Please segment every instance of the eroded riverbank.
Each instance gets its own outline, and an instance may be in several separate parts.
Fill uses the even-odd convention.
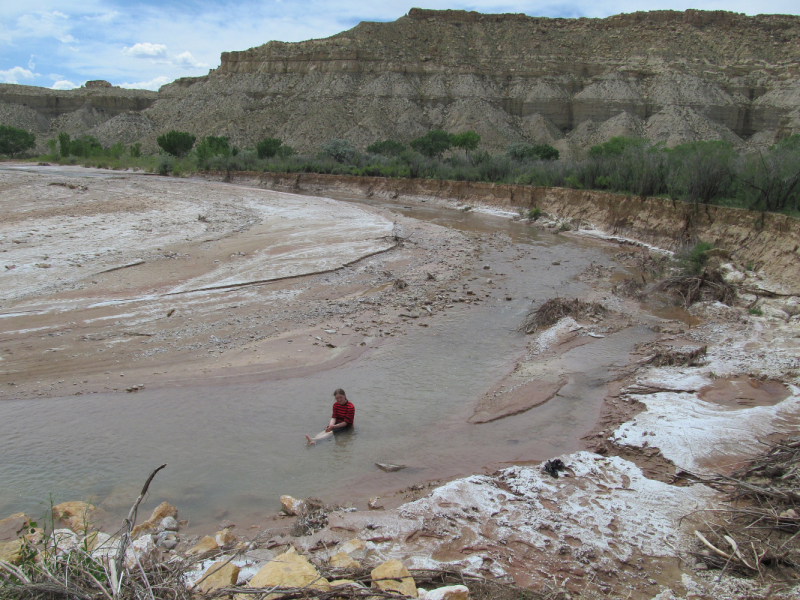
[[[50,416],[56,423],[72,417],[72,431],[89,421],[101,425],[79,442],[114,467],[141,460],[143,473],[166,451],[193,484],[179,487],[164,479],[154,500],[169,499],[202,530],[227,520],[240,541],[270,533],[304,551],[356,537],[369,541],[373,558],[396,557],[413,566],[451,564],[491,576],[508,576],[535,589],[551,579],[574,593],[605,595],[632,591],[633,597],[650,598],[667,586],[679,595],[709,593],[703,575],[689,556],[692,521],[678,528],[679,517],[715,501],[707,488],[671,486],[676,469],[725,470],[755,452],[754,438],[796,428],[798,359],[796,297],[752,298],[752,290],[770,288],[769,276],[730,268],[745,295],[737,308],[703,302],[679,320],[660,318],[638,299],[614,293],[617,284],[634,273],[640,249],[599,240],[586,244],[510,222],[434,207],[432,198],[363,209],[392,224],[391,249],[332,272],[278,282],[166,297],[173,304],[141,309],[165,299],[156,293],[109,304],[93,301],[81,306],[68,295],[75,290],[47,290],[46,304],[60,309],[9,317],[15,319],[42,318],[34,327],[17,326],[4,337],[19,361],[32,357],[8,406],[28,404],[34,396],[56,396],[64,412]],[[267,464],[284,492],[302,497],[321,484],[325,501],[357,506],[359,513],[331,513],[328,527],[308,538],[279,537],[291,524],[266,515],[276,510],[275,494],[260,486]],[[358,382],[357,395],[344,383],[359,408],[357,434],[326,447],[302,451],[289,420],[318,428],[314,413],[327,410],[331,375]],[[529,337],[516,330],[531,306],[558,295],[600,302],[611,312],[605,318],[567,320]],[[37,426],[52,441],[18,461],[24,467],[42,464],[60,450],[58,431],[46,429],[45,409],[27,422],[24,409],[11,415],[14,448]],[[192,274],[205,243],[216,261],[236,261],[235,244],[242,230],[211,241],[187,241],[184,261]],[[659,366],[646,362],[665,347],[706,347],[704,359],[696,364]],[[103,491],[108,512],[126,510],[140,483],[137,479]],[[533,464],[560,454],[570,477],[551,480]],[[160,443],[143,444],[137,435],[117,453],[107,451],[122,438],[113,432],[138,427]],[[358,474],[339,492],[324,480],[345,462]],[[140,391],[106,396],[112,377],[146,382]],[[419,481],[476,473],[485,474],[451,482],[433,492]],[[265,406],[279,398],[278,425],[265,430]],[[153,267],[146,261],[114,272],[116,290],[125,289],[126,270]],[[231,463],[251,474],[245,486],[228,480]],[[408,464],[402,471],[386,474],[373,467],[376,461]],[[366,511],[366,500],[377,495],[386,512]],[[248,496],[237,500],[215,494],[236,487]],[[197,422],[212,424],[210,437],[195,435]],[[76,371],[88,375],[59,382],[57,373]],[[306,487],[292,487],[299,474],[312,472]],[[212,463],[196,460],[208,447],[214,450]],[[120,375],[107,368],[119,359],[126,367]],[[64,398],[63,389],[70,383],[80,397]],[[102,406],[117,420],[103,427]],[[272,453],[262,441],[267,434],[280,450]],[[73,485],[71,499],[87,487],[86,480]],[[415,212],[434,212],[424,221],[412,218]],[[60,364],[39,354],[69,358]],[[436,223],[454,214],[446,229]],[[79,356],[82,343],[95,349]],[[162,351],[148,356],[151,343]],[[495,472],[504,463],[520,465]],[[599,454],[575,453],[585,447]]]

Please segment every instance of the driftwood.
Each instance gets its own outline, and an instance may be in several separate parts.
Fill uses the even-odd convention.
[[[764,453],[742,468],[729,475],[720,474],[710,477],[684,472],[688,478],[726,493],[727,504],[724,508],[706,512],[714,516],[704,531],[696,531],[695,535],[704,546],[694,554],[710,567],[723,568],[729,567],[750,574],[780,580],[798,580],[800,576],[800,472],[800,436],[793,436],[771,445]]]
[[[731,306],[737,296],[735,288],[725,281],[721,273],[717,270],[705,268],[699,275],[681,275],[664,279],[654,286],[654,291],[669,294],[679,301],[687,308],[698,301],[718,301]]]
[[[608,313],[608,309],[595,302],[584,302],[578,299],[569,300],[560,298],[554,298],[547,301],[538,308],[528,314],[519,330],[529,334],[534,332],[541,328],[548,327],[556,323],[565,316],[571,316],[575,318],[584,318],[592,316],[603,317]]]

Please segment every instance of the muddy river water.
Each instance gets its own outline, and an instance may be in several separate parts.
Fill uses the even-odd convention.
[[[186,381],[128,394],[101,393],[41,399],[17,399],[0,401],[0,517],[19,510],[37,515],[53,502],[91,498],[113,515],[124,515],[149,471],[164,462],[169,465],[155,480],[146,509],[164,499],[176,505],[194,527],[212,526],[223,518],[246,524],[278,510],[279,495],[310,496],[363,508],[369,497],[427,480],[465,475],[510,462],[542,460],[580,448],[580,437],[594,426],[614,368],[626,364],[634,345],[654,335],[644,327],[632,327],[568,351],[558,360],[569,381],[551,401],[520,414],[481,425],[466,424],[479,397],[509,372],[532,338],[516,330],[532,305],[555,296],[580,297],[587,289],[576,277],[591,263],[614,267],[613,251],[599,244],[540,232],[504,217],[420,205],[412,208],[376,200],[370,204],[463,231],[507,234],[513,241],[514,252],[486,249],[474,271],[464,275],[480,284],[495,273],[509,274],[505,294],[468,307],[458,306],[433,320],[428,327],[418,327],[335,368],[300,377],[264,373]],[[333,388],[343,387],[356,407],[356,428],[311,448],[305,445],[303,433],[316,433],[328,422]],[[375,466],[376,461],[406,465],[402,471],[387,474]]]

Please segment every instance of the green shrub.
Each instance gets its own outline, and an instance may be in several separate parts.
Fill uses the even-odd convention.
[[[212,156],[229,156],[232,152],[229,143],[228,137],[207,136],[200,141],[195,150],[195,155],[199,166],[205,164]]]
[[[541,217],[542,213],[541,209],[537,207],[536,207],[529,210],[527,215],[529,220],[531,220],[535,221],[539,219]]]
[[[86,135],[84,135],[79,138],[71,140],[69,143],[69,155],[79,157],[90,158],[103,150],[102,146],[96,138]]]
[[[589,156],[594,158],[603,157],[620,156],[631,148],[638,146],[646,146],[647,140],[640,138],[631,138],[623,136],[617,136],[602,144],[591,147],[589,151]]]
[[[286,158],[294,155],[298,153],[292,148],[293,147],[283,144],[277,149],[276,156],[280,158]]]
[[[275,157],[282,144],[281,140],[277,138],[265,138],[256,144],[256,150],[258,158],[263,159]]]
[[[748,310],[748,313],[752,315],[759,316],[763,316],[763,312],[761,308],[757,307],[753,307]]]
[[[57,159],[58,155],[57,144],[57,139],[52,139],[47,141],[47,145],[49,150],[49,155],[53,160]]]
[[[555,160],[559,158],[559,151],[550,145],[534,145],[527,143],[515,143],[508,146],[506,150],[506,154],[513,159],[521,162],[531,160]]]
[[[195,142],[196,137],[190,133],[173,130],[157,137],[157,143],[162,150],[168,154],[174,156],[179,157],[184,155],[190,151]]]
[[[429,157],[441,156],[444,152],[450,148],[452,143],[450,135],[446,132],[442,130],[435,129],[430,131],[424,136],[415,139],[410,142],[410,147],[423,155]]]
[[[398,141],[390,140],[385,140],[383,141],[376,142],[366,147],[366,152],[379,155],[388,156],[399,156],[406,150],[406,146]]]
[[[676,257],[681,267],[686,274],[695,275],[699,274],[703,269],[707,263],[708,259],[707,252],[714,248],[713,244],[704,241],[700,241],[691,247],[686,247],[677,253]]]
[[[8,155],[13,158],[16,155],[31,149],[35,146],[35,135],[26,130],[4,125],[0,125],[0,154]]]
[[[173,171],[175,162],[172,156],[168,154],[160,154],[157,161],[156,166],[156,172],[161,175],[167,175]]]
[[[68,133],[64,132],[60,132],[58,136],[59,143],[60,147],[60,152],[61,156],[65,158],[70,156],[69,145],[70,147],[70,137]]]
[[[334,138],[330,140],[320,148],[322,154],[331,158],[339,163],[349,162],[354,158],[356,151],[352,144],[348,140]]]
[[[459,134],[454,134],[450,136],[450,141],[453,147],[460,148],[467,152],[476,150],[481,138],[480,134],[470,130]]]
[[[574,189],[583,189],[583,185],[578,180],[575,176],[571,175],[565,178],[564,183],[566,187]]]
[[[137,142],[137,143],[131,145],[129,149],[130,155],[133,158],[140,158],[141,156],[141,143]]]

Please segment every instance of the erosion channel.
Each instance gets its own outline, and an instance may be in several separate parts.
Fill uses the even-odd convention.
[[[618,245],[539,231],[505,214],[457,210],[429,202],[335,201],[217,183],[63,167],[4,168],[0,172],[4,184],[2,339],[3,400],[0,404],[0,513],[42,513],[50,502],[91,498],[113,521],[125,515],[143,480],[156,465],[169,463],[152,488],[152,505],[167,499],[199,530],[212,528],[221,518],[251,524],[278,510],[279,495],[312,496],[365,510],[368,498],[425,481],[450,479],[511,463],[542,460],[584,448],[581,438],[597,424],[608,383],[620,377],[636,345],[655,338],[650,325],[665,321],[651,314],[584,329],[524,380],[513,376],[520,360],[539,351],[519,328],[530,309],[553,297],[592,299],[594,294],[587,272],[626,273],[614,260]],[[336,387],[344,387],[357,409],[355,430],[315,447],[306,447],[303,436],[325,426]],[[406,468],[388,474],[377,468],[375,462],[403,464]]]

